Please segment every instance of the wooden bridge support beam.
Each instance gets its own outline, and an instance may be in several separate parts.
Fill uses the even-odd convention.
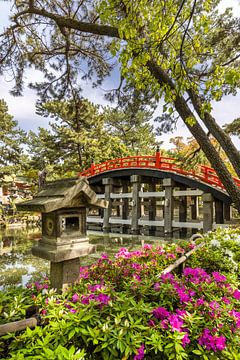
[[[216,224],[223,224],[224,222],[223,204],[223,202],[221,200],[217,199],[215,199],[215,220]]]
[[[224,221],[230,221],[232,217],[231,210],[232,210],[230,205],[225,203],[224,202],[223,209],[223,215]]]
[[[199,216],[199,200],[197,196],[192,196],[191,199],[191,219],[193,220],[197,220]]]
[[[174,208],[173,186],[173,182],[172,179],[168,178],[167,179],[163,179],[163,186],[165,189],[165,195],[164,214],[164,234],[167,236],[171,236],[172,234],[172,224]]]
[[[186,222],[187,220],[187,196],[180,196],[179,199],[179,222]],[[187,228],[182,228],[180,231],[180,235],[181,237],[185,237],[187,233]],[[180,190],[186,190],[186,187],[184,186],[180,186]]]
[[[139,234],[139,228],[138,221],[140,217],[141,213],[141,202],[139,197],[139,193],[141,186],[141,177],[137,175],[132,175],[130,178],[130,179],[132,186],[132,217],[131,230],[132,234]]]
[[[213,198],[212,194],[208,193],[204,193],[202,196],[203,202],[203,233],[205,233],[212,230],[213,228]]]
[[[155,221],[156,219],[156,197],[151,197],[149,198],[148,211],[148,215],[149,221]],[[149,226],[148,229],[148,235],[154,236],[156,231],[156,227],[154,226]],[[156,184],[154,183],[149,183],[149,192],[156,192]]]
[[[123,198],[122,201],[122,219],[128,219],[129,213],[129,199],[127,198]],[[128,193],[128,183],[124,182],[126,183],[123,183],[122,188],[122,192],[124,193]]]
[[[103,232],[107,232],[106,233],[110,232],[111,228],[111,226],[109,222],[110,216],[111,218],[112,208],[112,200],[110,195],[113,190],[113,179],[109,178],[104,178],[103,181],[103,185],[105,185],[105,200],[109,201],[108,202],[108,207],[104,209],[103,229]]]

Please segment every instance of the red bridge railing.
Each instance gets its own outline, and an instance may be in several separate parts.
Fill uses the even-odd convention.
[[[99,164],[91,164],[91,167],[78,174],[80,176],[91,177],[108,171],[122,169],[131,168],[135,168],[158,169],[164,171],[168,171],[176,173],[185,176],[197,179],[213,186],[223,189],[225,189],[223,185],[217,175],[214,169],[210,167],[202,165],[198,165],[195,170],[188,170],[181,168],[176,159],[162,156],[157,152],[155,156],[132,156],[110,160]],[[240,187],[240,179],[234,178],[235,183]]]

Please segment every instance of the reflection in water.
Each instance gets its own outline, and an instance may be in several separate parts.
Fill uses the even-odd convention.
[[[0,291],[4,286],[13,285],[24,285],[31,280],[38,279],[47,275],[50,267],[49,261],[36,257],[31,254],[31,248],[35,242],[40,238],[41,233],[39,228],[16,228],[14,229],[4,229],[0,230]],[[145,243],[154,244],[162,242],[164,240],[151,237],[143,236],[136,236],[121,234],[103,234],[99,232],[88,232],[90,243],[97,245],[95,253],[81,259],[82,265],[90,264],[96,261],[96,259],[100,257],[102,253],[108,253],[110,256],[117,252],[120,247],[127,247],[131,250]]]
[[[31,248],[33,244],[41,235],[38,228],[29,229],[23,228],[8,228],[6,229],[1,229],[0,234],[0,289],[7,285],[18,285],[20,284],[25,285],[29,281],[32,276],[36,276],[40,274],[46,274],[46,270],[48,269],[48,262],[42,259],[34,257],[31,253]]]

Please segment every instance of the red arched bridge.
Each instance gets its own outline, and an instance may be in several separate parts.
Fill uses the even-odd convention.
[[[160,152],[156,152],[155,156],[132,156],[110,160],[97,164],[92,164],[90,168],[82,172],[78,175],[87,177],[91,186],[99,198],[105,198],[108,202],[108,208],[101,212],[90,212],[87,218],[89,229],[99,227],[107,232],[122,228],[124,232],[139,234],[146,228],[154,229],[154,233],[172,234],[173,231],[190,229],[208,231],[219,226],[227,226],[231,221],[231,200],[214,169],[200,164],[193,170],[185,170],[175,158],[161,156]],[[234,178],[235,183],[240,187],[240,179]]]
[[[213,168],[203,165],[198,165],[195,170],[187,170],[182,168],[177,160],[173,158],[161,156],[157,151],[155,156],[151,156],[147,155],[143,156],[132,156],[121,158],[114,159],[106,161],[102,163],[96,164],[91,164],[91,167],[78,174],[80,176],[84,176],[90,178],[94,176],[99,175],[106,172],[115,170],[128,169],[138,168],[143,169],[153,169],[162,171],[171,172],[184,176],[192,178],[223,190],[225,190],[224,186],[217,175],[215,170]],[[235,177],[233,179],[238,186],[240,186],[240,179]]]

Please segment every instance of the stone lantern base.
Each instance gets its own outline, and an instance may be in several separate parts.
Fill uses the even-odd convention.
[[[32,248],[33,255],[37,256],[50,261],[50,277],[51,287],[55,288],[59,291],[65,291],[70,284],[74,284],[79,279],[80,257],[86,256],[90,254],[95,252],[96,246],[85,242],[81,245],[77,246],[70,245],[62,247],[62,246],[56,248],[49,245],[50,246],[43,245],[41,241],[39,241],[39,245]]]

